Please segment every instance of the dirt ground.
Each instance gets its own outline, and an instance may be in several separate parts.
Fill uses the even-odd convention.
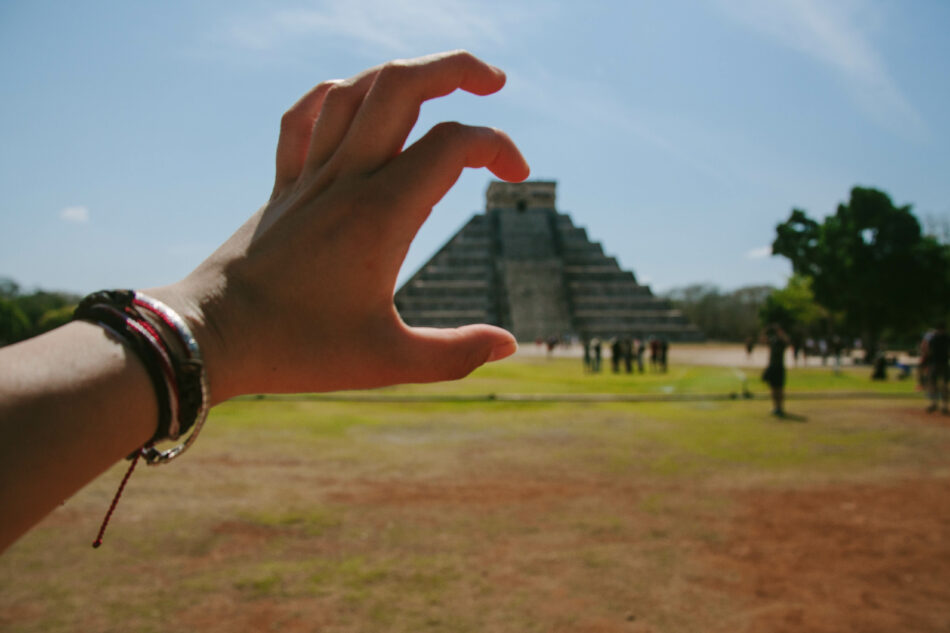
[[[834,429],[836,417],[863,407],[876,414],[863,424],[904,430],[909,460],[897,450],[860,473],[794,473],[794,477],[660,477],[597,466],[591,455],[614,455],[588,434],[570,434],[570,425],[539,426],[531,436],[460,435],[456,442],[423,427],[392,427],[386,433],[367,434],[359,447],[380,460],[342,453],[315,460],[305,451],[263,443],[252,458],[235,459],[239,446],[223,436],[174,472],[195,484],[182,496],[172,478],[143,473],[132,485],[101,551],[87,548],[113,490],[114,478],[99,482],[47,518],[40,528],[0,559],[0,631],[165,631],[170,616],[176,630],[212,632],[253,631],[430,631],[629,633],[737,632],[950,632],[950,468],[943,458],[950,420],[901,403],[869,403],[838,409],[802,403],[811,425]],[[624,423],[623,409],[602,407],[586,422],[605,432]],[[173,518],[156,530],[154,498],[175,500]],[[417,450],[434,437],[439,451]],[[728,407],[758,407],[760,403],[738,403]]]
[[[865,485],[776,492],[751,492],[742,496],[741,510],[731,526],[728,541],[712,549],[711,563],[724,573],[718,588],[739,598],[745,608],[721,626],[721,631],[807,631],[816,633],[913,631],[919,633],[950,631],[950,481],[908,480],[897,484]]]

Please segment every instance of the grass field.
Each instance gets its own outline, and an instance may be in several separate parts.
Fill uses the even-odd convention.
[[[922,398],[877,398],[837,400],[790,400],[791,422],[771,418],[764,400],[576,403],[487,401],[394,402],[261,399],[236,401],[217,407],[194,450],[173,466],[135,472],[99,551],[88,547],[125,467],[119,464],[56,511],[0,558],[0,628],[4,631],[570,631],[609,632],[768,631],[950,631],[950,418],[924,414]],[[515,393],[729,393],[742,383],[733,369],[679,366],[666,375],[584,376],[570,359],[521,359],[486,367],[460,383],[393,388],[374,393],[436,396]],[[870,383],[865,369],[834,377],[827,369],[792,370],[789,391],[912,395],[910,382]],[[765,394],[754,375],[748,388]]]

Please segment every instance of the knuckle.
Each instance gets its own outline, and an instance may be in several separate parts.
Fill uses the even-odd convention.
[[[413,66],[408,62],[404,60],[396,60],[385,63],[381,68],[375,81],[375,87],[387,91],[398,91],[405,87],[409,78],[413,72]]]
[[[357,90],[353,84],[345,82],[336,82],[327,87],[327,92],[324,101],[324,109],[349,108],[356,101],[358,94]]]
[[[281,118],[280,125],[282,130],[295,129],[306,123],[304,114],[299,107],[292,107],[283,114]]]
[[[431,133],[437,140],[447,140],[456,138],[466,133],[468,127],[457,121],[445,121],[437,124],[432,128]]]
[[[450,53],[450,56],[455,58],[463,62],[468,63],[472,62],[476,62],[479,60],[472,53],[465,49],[456,49]]]

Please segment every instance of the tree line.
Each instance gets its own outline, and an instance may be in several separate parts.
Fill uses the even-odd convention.
[[[72,293],[42,290],[24,291],[14,280],[7,278],[0,278],[0,346],[17,342],[53,329],[69,321],[75,307],[79,300],[79,296]]]
[[[710,339],[740,342],[756,334],[763,325],[779,323],[794,339],[859,340],[870,359],[882,345],[914,346],[923,331],[950,317],[950,224],[944,219],[928,217],[924,229],[909,205],[896,206],[885,192],[872,188],[854,187],[848,200],[820,222],[801,209],[793,208],[788,219],[777,226],[771,253],[788,259],[794,271],[784,287],[752,286],[726,292],[711,284],[692,285],[670,291],[666,296]]]

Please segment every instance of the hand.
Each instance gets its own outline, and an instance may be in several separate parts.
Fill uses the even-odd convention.
[[[460,378],[487,361],[503,358],[517,349],[512,334],[493,326],[475,325],[452,329],[410,328],[400,320],[393,303],[396,278],[411,242],[432,209],[457,180],[464,167],[487,167],[501,180],[522,181],[530,170],[514,143],[501,130],[450,123],[437,124],[425,136],[403,150],[423,102],[462,89],[481,96],[496,92],[506,83],[504,73],[465,52],[454,52],[381,65],[344,81],[328,81],[313,88],[283,116],[278,144],[275,186],[269,202],[183,282],[149,292],[181,311],[194,326],[205,354],[214,403],[243,393],[324,391]]]

